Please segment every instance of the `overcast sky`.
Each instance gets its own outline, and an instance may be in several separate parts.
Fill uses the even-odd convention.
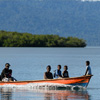
[[[83,1],[100,1],[100,0],[80,0]]]

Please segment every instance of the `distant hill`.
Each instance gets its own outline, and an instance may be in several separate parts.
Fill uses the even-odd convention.
[[[35,35],[27,33],[10,32],[4,31],[0,31],[0,47],[85,47],[86,45],[85,40],[76,38],[77,37],[70,37],[64,38],[66,37],[60,37],[57,35]]]
[[[100,34],[100,2],[83,2],[80,0],[0,0],[0,30],[13,31],[22,32],[26,32],[34,34],[56,34],[60,36],[66,37],[71,36],[85,39],[86,41],[87,39],[87,44],[93,46],[100,46],[100,38],[99,40]]]

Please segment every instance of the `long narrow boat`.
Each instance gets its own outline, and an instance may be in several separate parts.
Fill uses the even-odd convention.
[[[87,87],[91,78],[93,75],[88,75],[86,76],[76,77],[68,78],[54,79],[40,80],[25,81],[21,81],[9,82],[2,82],[1,80],[0,85],[0,87],[5,86],[21,86],[19,87],[24,86],[28,86],[29,85],[34,87],[35,86],[70,86],[68,85],[73,86],[78,86]]]

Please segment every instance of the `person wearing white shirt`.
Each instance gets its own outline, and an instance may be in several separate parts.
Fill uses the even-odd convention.
[[[85,75],[92,75],[90,64],[90,61],[86,61],[86,70]]]
[[[8,79],[6,73],[5,76],[2,80],[4,82],[8,82],[9,81],[9,77]]]

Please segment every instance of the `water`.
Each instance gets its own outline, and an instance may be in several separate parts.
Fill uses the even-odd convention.
[[[85,48],[0,48],[0,70],[2,71],[3,68],[5,63],[8,62],[11,64],[11,68],[13,71],[13,76],[18,80],[36,80],[43,79],[43,75],[46,70],[46,66],[50,64],[52,68],[51,71],[52,72],[56,69],[58,64],[61,64],[62,66],[62,70],[63,72],[63,67],[64,65],[68,65],[69,76],[72,77],[80,76],[84,75],[85,71],[85,61],[88,60],[91,62],[91,66],[93,75],[94,75],[91,80],[87,89],[88,90],[81,90],[77,91],[73,90],[59,89],[52,90],[46,89],[42,89],[24,88],[0,88],[0,96],[1,100],[19,100],[17,99],[24,100],[48,100],[99,100],[100,96],[99,97],[100,87],[100,80],[99,76],[100,54],[100,48],[98,47],[89,47]]]

